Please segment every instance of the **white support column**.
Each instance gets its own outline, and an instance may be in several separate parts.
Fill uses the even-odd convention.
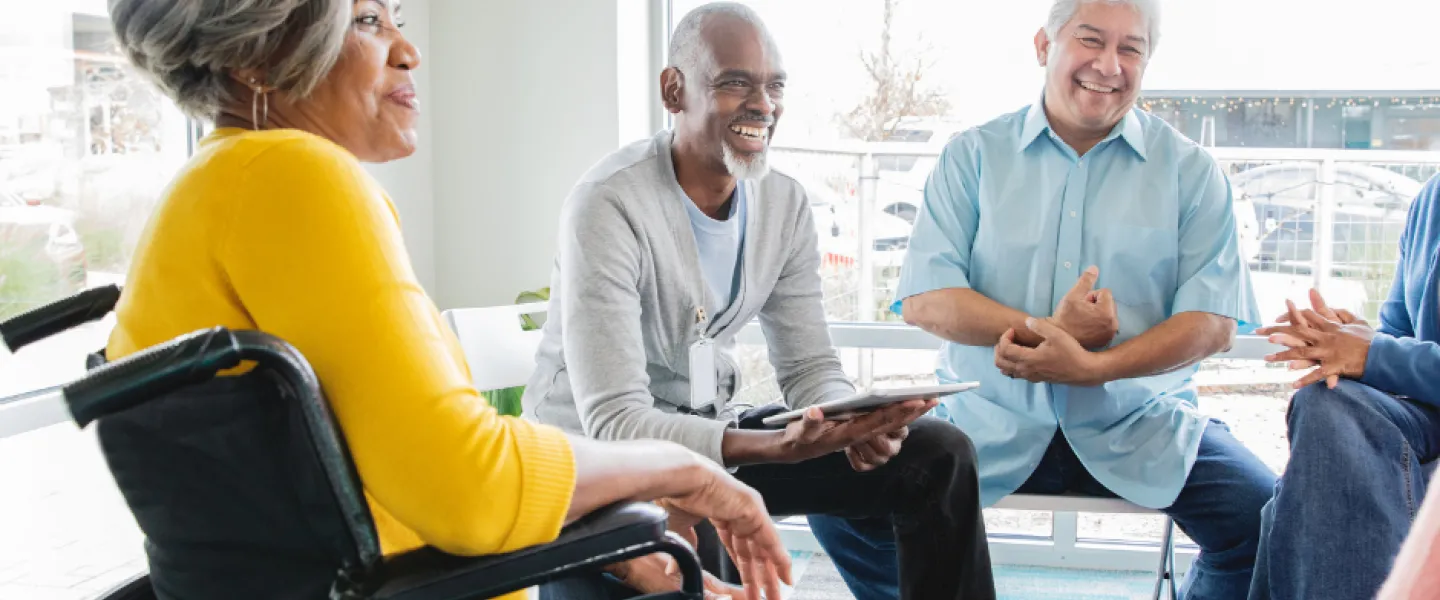
[[[868,322],[875,320],[875,275],[874,256],[875,235],[873,219],[875,218],[878,175],[878,164],[873,154],[867,153],[860,157],[858,222],[857,227],[859,245],[857,257],[859,271],[857,297],[857,321]],[[860,349],[858,357],[859,383],[862,388],[869,388],[873,381],[873,349]]]
[[[1333,261],[1336,193],[1335,188],[1337,177],[1336,161],[1327,157],[1321,162],[1319,173],[1317,204],[1313,219],[1314,225],[1313,278],[1315,288],[1323,293],[1327,291],[1326,284],[1331,276]]]

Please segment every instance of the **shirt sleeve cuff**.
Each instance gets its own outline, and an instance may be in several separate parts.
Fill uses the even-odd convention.
[[[1195,290],[1182,288],[1176,296],[1171,312],[1172,316],[1187,312],[1203,312],[1233,319],[1237,322],[1237,333],[1242,335],[1251,333],[1261,325],[1261,318],[1252,300],[1243,299],[1240,294],[1215,290]]]
[[[839,399],[854,395],[856,392],[856,388],[847,382],[831,382],[823,385],[818,391],[809,398],[795,403],[791,408],[796,409],[807,408],[814,405]]]
[[[918,260],[913,264],[907,260],[897,287],[894,301],[889,308],[894,314],[901,315],[903,302],[907,298],[936,290],[958,288],[968,289],[972,287],[965,271],[950,262],[936,258],[931,260]]]
[[[519,454],[522,478],[522,493],[516,522],[504,545],[508,551],[551,541],[558,537],[569,509],[576,480],[575,461],[569,441],[559,429],[515,419],[511,422]]]
[[[1396,378],[1391,367],[1400,361],[1396,355],[1403,352],[1401,345],[1396,338],[1385,334],[1377,334],[1372,338],[1366,360],[1365,370],[1359,381],[1368,386],[1387,393],[1392,393],[1396,388]]]

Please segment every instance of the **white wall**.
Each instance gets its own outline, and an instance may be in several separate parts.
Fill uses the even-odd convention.
[[[441,308],[511,303],[518,292],[548,285],[555,248],[559,207],[576,179],[596,161],[622,144],[648,135],[661,125],[656,84],[661,57],[657,33],[664,18],[661,0],[494,0],[405,0],[406,35],[424,56],[416,77],[422,108],[419,151],[410,158],[368,168],[386,189],[399,210],[407,246],[419,280]]]
[[[526,1],[431,0],[430,8],[430,69],[434,189],[436,302],[443,308],[511,303],[518,292],[548,285],[554,253],[559,207],[577,178],[618,143],[617,2],[640,2],[644,0],[560,0]]]
[[[659,74],[665,59],[660,31],[667,26],[668,17],[665,13],[666,0],[615,0],[617,4],[616,26],[617,34],[616,60],[618,79],[618,144],[622,145],[651,135],[661,127],[664,112],[659,93]]]
[[[432,97],[430,54],[432,12],[429,0],[405,0],[403,10],[406,25],[403,31],[407,38],[422,53],[421,67],[414,72],[417,92],[422,108],[419,125],[419,148],[411,157],[385,164],[367,165],[368,169],[385,188],[398,210],[407,248],[418,280],[432,296],[436,293],[435,247],[435,206],[433,188],[433,165],[434,141],[432,124],[435,120]]]

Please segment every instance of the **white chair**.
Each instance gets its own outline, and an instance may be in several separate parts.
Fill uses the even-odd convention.
[[[1122,499],[1072,495],[1043,495],[1013,494],[1002,499],[991,508],[1016,510],[1132,514],[1164,515],[1159,511],[1139,506]],[[1159,600],[1163,590],[1168,590],[1168,599],[1177,600],[1177,583],[1175,575],[1174,520],[1166,516],[1161,545],[1161,559],[1157,569],[1153,600]]]
[[[520,315],[546,313],[549,303],[537,303],[488,307],[455,309],[444,311],[442,317],[458,338],[471,371],[473,384],[480,391],[498,390],[525,385],[535,368],[535,355],[542,336],[542,331],[524,331],[521,326]]]

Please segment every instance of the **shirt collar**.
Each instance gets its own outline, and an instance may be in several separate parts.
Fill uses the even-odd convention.
[[[1124,140],[1143,162],[1147,159],[1144,131],[1140,118],[1136,114],[1136,109],[1132,108],[1101,143],[1109,141],[1118,137]],[[1044,108],[1044,99],[1043,94],[1039,101],[1029,107],[1022,127],[1018,152],[1025,152],[1041,135],[1051,131]]]

